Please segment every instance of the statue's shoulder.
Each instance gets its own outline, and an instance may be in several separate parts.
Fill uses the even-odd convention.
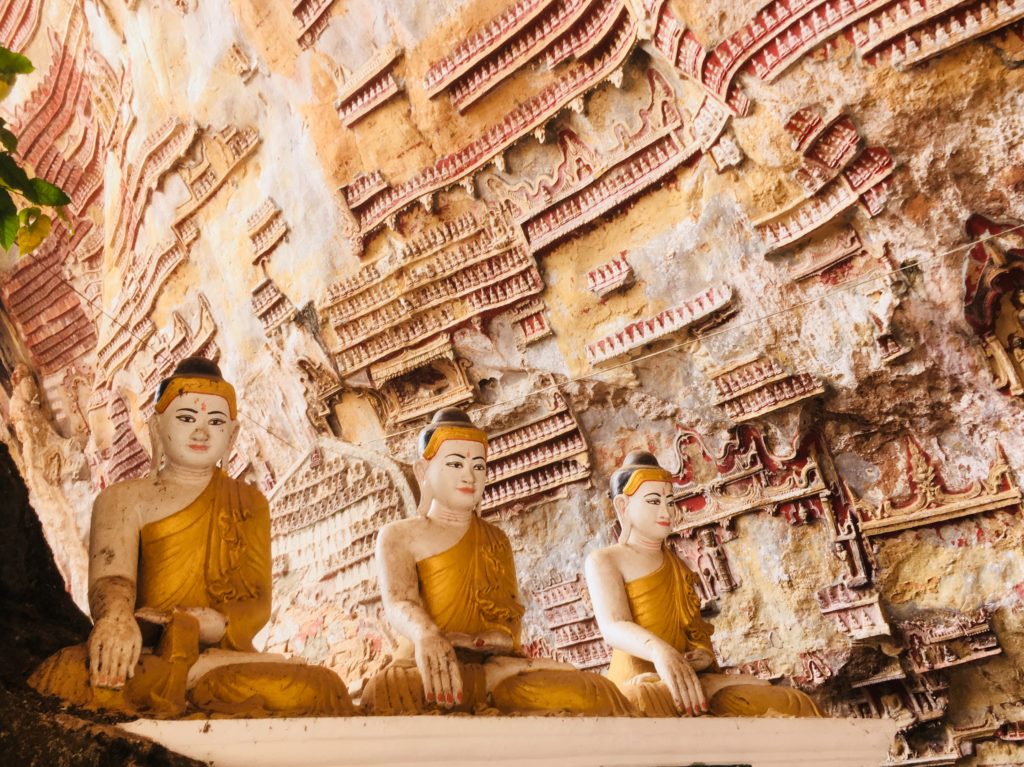
[[[156,483],[153,477],[148,477],[124,480],[116,482],[104,488],[96,497],[94,501],[94,509],[113,509],[130,504],[147,501],[156,494]]]
[[[586,560],[587,567],[595,568],[602,571],[613,570],[621,573],[622,567],[622,556],[626,553],[624,547],[619,544],[615,544],[594,550],[587,555]]]
[[[390,542],[398,540],[405,540],[413,538],[424,532],[428,529],[428,520],[417,515],[417,516],[391,521],[382,526],[378,535],[384,540]]]

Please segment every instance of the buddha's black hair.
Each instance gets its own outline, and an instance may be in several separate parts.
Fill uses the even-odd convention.
[[[216,380],[224,380],[219,366],[214,362],[203,357],[191,356],[183,359],[175,368],[171,375],[160,382],[154,401],[158,402],[170,384],[176,377],[198,377]]]
[[[612,474],[610,481],[611,498],[621,494],[635,471],[642,468],[662,468],[653,454],[649,452],[640,450],[634,450],[629,453],[624,460],[622,466]]]
[[[439,410],[435,413],[429,425],[420,433],[418,441],[418,454],[422,456],[434,433],[441,426],[455,425],[476,428],[470,418],[462,409],[452,407]]]

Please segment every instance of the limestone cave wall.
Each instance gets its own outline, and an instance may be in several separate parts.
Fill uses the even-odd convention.
[[[671,545],[696,572],[722,664],[805,687],[836,715],[899,718],[893,764],[1012,764],[1024,734],[1024,524],[1021,506],[1024,410],[1024,2],[1020,0],[785,0],[701,3],[678,0],[512,0],[250,3],[243,0],[2,0],[0,40],[37,63],[2,105],[27,164],[71,194],[70,219],[31,257],[7,254],[0,284],[3,429],[70,594],[83,605],[90,499],[106,484],[147,472],[150,402],[158,380],[188,353],[215,358],[240,391],[243,431],[227,468],[257,484],[272,501],[277,606],[263,645],[335,666],[355,690],[387,659],[394,640],[382,622],[371,555],[377,528],[415,509],[410,467],[415,433],[436,408],[462,404],[493,434],[484,511],[511,535],[527,609],[528,647],[600,672],[608,659],[581,577],[584,555],[616,534],[606,480],[629,449],[650,448],[676,473],[680,518]]]

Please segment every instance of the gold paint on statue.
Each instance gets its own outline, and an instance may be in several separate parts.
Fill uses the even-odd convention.
[[[168,614],[169,620],[155,654],[143,653],[134,676],[119,690],[89,686],[85,645],[69,647],[47,660],[28,681],[39,691],[87,708],[113,709],[132,714],[178,716],[185,712],[187,696],[200,711],[249,717],[271,716],[348,715],[353,712],[345,687],[330,670],[254,653],[252,639],[270,616],[269,510],[265,499],[258,491],[216,469],[208,488],[185,509],[142,527],[137,608],[149,608]],[[210,669],[188,690],[189,672],[200,658],[198,622],[179,608],[212,607],[227,616],[227,629],[217,648],[245,653],[238,661]],[[208,652],[217,660],[229,660],[214,649]]]
[[[354,712],[343,681],[331,670],[255,651],[252,639],[271,617],[270,508],[260,491],[229,476],[216,465],[227,456],[235,430],[233,388],[219,376],[219,368],[203,359],[188,358],[162,387],[159,407],[153,421],[156,474],[150,478],[116,483],[103,491],[94,504],[90,553],[90,608],[95,621],[88,643],[63,649],[43,663],[28,681],[37,690],[89,709],[110,709],[130,715],[173,717],[196,713],[251,717],[276,716],[347,715]]]
[[[464,536],[454,547],[416,563],[424,606],[442,631],[472,634],[495,630],[505,633],[513,640],[513,648],[518,650],[522,616],[526,609],[519,602],[512,552],[503,533],[496,527],[474,516]]]
[[[635,622],[670,644],[681,653],[700,649],[714,655],[711,640],[713,628],[700,614],[698,597],[693,585],[693,575],[683,562],[668,552],[664,552],[664,564],[649,575],[625,584],[629,606]],[[699,677],[708,697],[710,713],[717,716],[773,716],[818,717],[822,715],[812,700],[802,692],[789,688],[747,682],[737,677],[715,673],[702,673]],[[650,716],[675,716],[676,712],[668,688],[660,681],[629,682],[640,674],[655,674],[654,664],[615,648],[608,674],[641,713]],[[716,659],[708,669],[718,672]]]

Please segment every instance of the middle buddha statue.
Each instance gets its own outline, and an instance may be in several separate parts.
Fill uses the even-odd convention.
[[[432,710],[478,711],[492,707],[502,713],[539,714],[565,713],[598,716],[631,715],[633,709],[619,690],[607,679],[552,660],[525,657],[521,649],[521,619],[525,609],[520,599],[511,544],[504,532],[476,515],[486,481],[487,436],[459,408],[440,410],[420,436],[414,472],[421,491],[420,516],[384,525],[378,536],[376,558],[385,614],[401,640],[393,662],[370,680],[362,698],[371,714],[414,714]]]

